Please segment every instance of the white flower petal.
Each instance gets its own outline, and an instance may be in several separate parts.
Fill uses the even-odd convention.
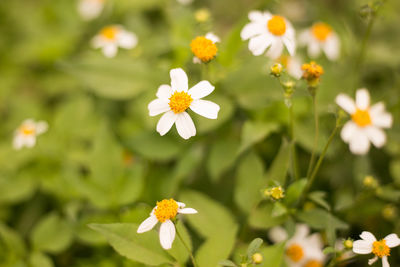
[[[104,3],[100,1],[84,0],[80,0],[78,4],[78,11],[81,17],[85,20],[90,20],[95,18],[99,16],[103,8],[104,4]]]
[[[120,34],[118,41],[119,46],[126,49],[130,49],[136,46],[138,42],[138,38],[137,37],[134,33],[126,31],[123,30]]]
[[[157,125],[157,129],[156,127],[157,132],[162,136],[166,134],[171,128],[177,119],[178,115],[173,112],[174,111],[168,111],[161,117]]]
[[[306,238],[310,231],[309,227],[305,224],[297,224],[296,227],[295,233],[292,239],[300,240],[304,240],[302,239]]]
[[[176,201],[176,203],[177,203],[179,208],[183,208],[187,205],[185,203]]]
[[[344,94],[339,94],[336,98],[335,100],[338,105],[349,114],[353,114],[356,110],[356,107],[354,102],[348,95]]]
[[[280,57],[282,55],[283,49],[284,48],[283,41],[280,39],[275,39],[268,50],[266,54],[266,55],[272,59],[276,59]]]
[[[275,243],[277,243],[285,241],[288,237],[287,233],[282,227],[278,226],[277,227],[273,227],[268,233],[268,237]]]
[[[186,112],[181,112],[183,113],[178,114],[175,124],[178,132],[181,137],[185,139],[188,139],[196,134],[196,129],[192,119],[191,119],[190,115]]]
[[[109,43],[105,45],[104,45],[102,50],[104,55],[109,58],[115,57],[117,53],[118,49],[118,48],[116,43]]]
[[[48,123],[44,121],[40,121],[36,123],[36,134],[38,135],[44,133],[48,130]]]
[[[349,142],[350,147],[350,151],[354,154],[361,155],[365,154],[369,151],[370,145],[369,139],[364,131],[359,131],[358,129],[358,132],[353,135]]]
[[[198,99],[193,101],[190,106],[190,109],[200,115],[210,119],[217,119],[220,108],[219,105],[218,105],[213,102],[205,100]]]
[[[372,124],[378,127],[386,128],[390,128],[391,127],[393,122],[392,115],[389,113],[385,112],[385,107],[383,103],[379,102],[371,107],[370,110],[370,114],[372,122]]]
[[[301,68],[301,64],[300,60],[295,57],[291,57],[288,62],[287,68],[288,74],[292,76],[294,78],[299,79],[302,77],[303,71]]]
[[[187,92],[188,88],[188,78],[185,72],[180,68],[175,68],[177,69],[173,69],[170,71],[171,83],[172,90],[175,91],[181,92],[182,91]]]
[[[24,145],[29,148],[31,148],[35,146],[36,142],[36,136],[34,135],[30,135],[32,136],[25,136],[24,139]]]
[[[206,34],[205,37],[205,38],[210,40],[214,43],[216,43],[220,42],[220,38],[218,36],[211,32],[210,32]]]
[[[367,231],[363,231],[360,235],[361,238],[366,241],[370,242],[371,244],[376,241],[377,241],[375,237],[372,233]]]
[[[383,256],[382,259],[382,267],[390,267],[388,260],[388,257],[387,256]]]
[[[384,239],[386,242],[387,246],[389,246],[391,248],[395,247],[400,245],[400,238],[397,236],[398,235],[393,233],[389,235],[384,238]]]
[[[270,35],[266,34],[261,34],[250,39],[248,46],[253,55],[258,56],[264,53],[267,48],[271,45],[272,41],[272,39]]]
[[[340,47],[339,39],[338,39],[337,35],[332,33],[326,40],[324,44],[322,45],[322,49],[323,49],[328,59],[329,59],[333,61],[337,59],[339,55]]]
[[[95,35],[91,41],[91,46],[96,49],[103,47],[106,43],[105,44],[104,40],[101,36],[97,35],[96,36]]]
[[[140,224],[137,230],[137,233],[141,233],[146,232],[152,229],[156,225],[158,221],[155,215],[152,215],[149,217]]]
[[[178,213],[185,214],[194,214],[198,213],[198,211],[192,208],[185,208],[181,209],[178,209]]]
[[[19,150],[23,147],[25,143],[24,136],[20,134],[16,134],[14,137],[13,142],[13,148],[17,150]]]
[[[208,81],[204,80],[202,81],[201,81],[194,86],[188,90],[188,94],[194,99],[199,99],[204,97],[210,94],[216,88]]]
[[[165,222],[161,224],[159,236],[160,242],[162,247],[167,250],[170,249],[171,249],[173,241],[174,241],[176,232],[174,224],[170,220],[166,220]]]
[[[155,99],[148,104],[149,115],[151,116],[155,116],[168,111],[170,110],[169,102],[166,102],[169,100],[163,99]]]
[[[358,89],[356,93],[356,104],[357,108],[362,109],[360,110],[365,110],[369,107],[370,101],[370,96],[368,90],[364,89]]]
[[[321,51],[321,46],[319,42],[313,39],[311,39],[308,44],[308,54],[311,58],[315,58],[318,57]]]
[[[310,30],[306,30],[302,31],[299,35],[299,38],[298,39],[300,44],[304,46],[305,45],[307,45],[312,37]]]
[[[202,62],[198,57],[194,56],[192,61],[193,61],[194,64],[201,64]]]
[[[293,37],[293,39],[288,37],[283,37],[282,39],[284,44],[286,47],[290,55],[293,56],[295,53],[296,47],[296,43],[294,39]]]
[[[371,242],[364,240],[357,240],[353,242],[353,252],[359,254],[368,254],[372,252],[372,242]]]
[[[262,23],[255,22],[251,22],[253,23],[247,23],[249,24],[245,25],[240,34],[242,40],[246,40],[261,34],[265,33],[266,31],[265,25],[260,24]]]
[[[271,16],[269,12],[254,11],[250,11],[248,15],[249,20],[251,21],[264,22],[265,20],[265,24],[266,23],[268,19],[269,20]]]
[[[358,126],[352,121],[348,121],[344,126],[342,129],[341,134],[341,138],[347,143],[353,138],[353,134],[354,136],[358,131]]]
[[[368,260],[368,264],[371,265],[375,263],[378,259],[378,257],[376,256],[373,258]]]
[[[168,100],[171,97],[172,93],[172,88],[168,85],[164,84],[160,86],[159,86],[158,90],[156,94],[157,97],[159,98]]]
[[[384,132],[384,131],[377,127],[371,126],[370,127],[366,127],[365,131],[370,141],[372,142],[375,147],[379,148],[383,146],[386,142],[386,136]]]

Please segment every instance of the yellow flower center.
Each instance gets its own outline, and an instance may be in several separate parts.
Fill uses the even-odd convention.
[[[303,74],[303,78],[307,80],[312,80],[319,79],[319,78],[323,73],[324,75],[324,71],[322,67],[315,62],[313,61],[309,63],[307,63],[302,65]]]
[[[216,44],[203,36],[199,36],[194,39],[191,42],[190,46],[193,53],[193,54],[203,62],[207,62],[213,59],[216,55],[218,50]]]
[[[352,119],[358,126],[363,127],[370,125],[371,125],[372,121],[368,110],[366,110],[356,109],[356,112],[351,115]]]
[[[321,262],[316,260],[311,260],[307,262],[304,266],[305,267],[321,267],[323,266]]]
[[[154,212],[154,213],[156,217],[161,223],[165,222],[165,221],[173,218],[177,215],[178,209],[178,205],[176,201],[172,199],[165,199],[157,203],[157,206]]]
[[[386,241],[383,239],[379,241],[375,241],[373,244],[372,253],[381,258],[384,256],[390,256],[390,248],[386,245]]]
[[[31,125],[22,125],[19,130],[20,130],[20,132],[24,135],[34,135],[35,133],[35,127],[34,127]]]
[[[169,105],[172,111],[177,114],[178,113],[180,113],[186,110],[190,105],[193,100],[191,96],[187,93],[182,91],[183,92],[176,92],[168,99],[170,100]]]
[[[304,254],[304,252],[301,246],[297,244],[293,244],[287,248],[286,251],[286,255],[294,262],[298,262],[303,258]]]
[[[283,35],[286,31],[286,24],[285,20],[282,16],[276,15],[275,15],[268,21],[267,26],[268,30],[273,34],[277,36],[279,36]]]
[[[118,27],[114,26],[108,26],[106,27],[105,27],[101,30],[100,35],[109,40],[115,40],[117,35],[120,31],[120,29]]]
[[[322,42],[324,42],[331,33],[332,32],[332,28],[327,24],[326,23],[318,22],[313,25],[311,30],[312,32],[312,33],[316,39]]]

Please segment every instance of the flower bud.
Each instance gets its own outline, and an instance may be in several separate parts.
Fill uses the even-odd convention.
[[[322,67],[312,60],[310,63],[303,64],[302,66],[303,74],[302,78],[306,80],[308,84],[310,92],[313,96],[315,94],[315,90],[318,86],[320,81],[320,77],[324,74],[324,71]]]
[[[347,239],[343,241],[343,244],[346,249],[352,249],[353,247],[353,240],[349,239]]]
[[[278,63],[275,63],[275,64],[271,66],[270,70],[271,70],[270,74],[276,77],[280,77],[281,73],[282,73],[283,69],[282,65]]]
[[[196,11],[194,15],[197,22],[202,23],[203,23],[209,20],[210,16],[210,14],[209,10],[205,8],[201,8]]]
[[[262,263],[263,259],[263,257],[261,253],[256,253],[252,255],[252,261],[254,264],[258,264]]]
[[[368,188],[375,189],[379,186],[379,184],[377,180],[372,176],[368,175],[370,176],[366,176],[363,181],[363,185]]]
[[[278,200],[284,198],[284,189],[280,186],[275,187],[269,188],[264,191],[264,195],[273,199],[274,200]]]

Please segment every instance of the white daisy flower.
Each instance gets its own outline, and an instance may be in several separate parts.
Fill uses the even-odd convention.
[[[137,233],[143,233],[151,230],[159,221],[161,224],[159,232],[159,237],[161,245],[165,250],[171,249],[175,236],[176,231],[175,226],[173,222],[178,213],[183,214],[195,214],[198,212],[192,208],[185,208],[185,204],[181,202],[178,202],[172,199],[165,199],[157,203],[156,207],[154,207],[148,218],[140,224],[138,228]]]
[[[277,243],[286,241],[285,248],[285,259],[289,267],[322,267],[325,260],[325,256],[323,252],[322,253],[323,245],[321,236],[318,232],[310,235],[310,230],[308,226],[304,224],[297,224],[295,232],[293,236],[289,239],[287,232],[281,227],[275,227],[270,230],[269,236],[272,241]]]
[[[300,79],[302,76],[303,75],[302,64],[301,60],[297,57],[296,56],[292,56],[282,55],[276,61],[276,62],[281,64],[286,70],[289,75],[296,79]]]
[[[368,90],[364,89],[359,89],[356,93],[356,98],[355,102],[348,96],[344,94],[339,94],[336,98],[336,103],[344,110],[351,115],[352,120],[345,124],[341,132],[341,136],[344,142],[349,143],[351,152],[355,154],[366,154],[370,147],[370,141],[375,146],[379,148],[383,146],[386,142],[386,137],[385,132],[380,128],[390,128],[392,125],[392,117],[390,113],[386,112],[384,104],[380,102],[370,107],[370,96]]]
[[[13,145],[14,149],[18,150],[24,147],[24,146],[30,148],[35,146],[37,136],[47,131],[48,127],[48,123],[44,121],[40,121],[36,122],[32,119],[25,119],[15,132],[14,134]]]
[[[91,20],[99,16],[104,8],[105,0],[79,0],[78,5],[78,11],[83,20]]]
[[[328,24],[321,22],[316,23],[310,28],[301,33],[299,38],[299,42],[303,45],[307,46],[309,57],[315,58],[323,51],[329,60],[335,61],[339,57],[340,49],[340,41],[338,36],[332,29]]]
[[[190,116],[186,111],[189,108],[196,113],[210,119],[216,119],[220,110],[220,106],[210,101],[200,99],[211,93],[215,87],[205,80],[201,81],[188,90],[188,78],[186,73],[180,68],[170,70],[171,85],[161,85],[158,89],[157,98],[148,104],[149,116],[155,116],[164,113],[157,125],[157,131],[163,136],[170,130],[174,123],[176,124],[176,128],[180,136],[185,139],[195,136],[196,132],[195,126]]]
[[[103,53],[106,57],[110,58],[114,57],[117,53],[119,47],[127,49],[132,49],[137,45],[138,41],[137,37],[134,33],[127,31],[120,25],[111,25],[103,28],[92,40],[92,46],[96,49],[101,48]]]
[[[211,32],[210,32],[203,36],[199,36],[192,40],[190,46],[191,46],[191,50],[195,56],[193,58],[193,63],[194,63],[198,64],[203,62],[206,63],[213,59],[216,55],[218,50],[216,43],[220,42],[220,38]]]
[[[368,254],[372,253],[376,256],[369,260],[367,264],[371,265],[377,261],[380,257],[382,260],[382,267],[388,267],[390,266],[388,262],[388,256],[390,256],[390,252],[391,248],[395,247],[400,245],[400,240],[398,236],[393,233],[387,236],[383,239],[378,241],[372,233],[365,231],[360,234],[361,240],[354,241],[353,246],[353,252],[359,254]]]
[[[241,38],[244,40],[250,39],[249,44],[249,50],[256,56],[263,54],[267,50],[266,55],[273,59],[277,59],[282,53],[284,46],[286,47],[290,55],[294,55],[296,50],[295,31],[293,27],[289,21],[283,17],[278,15],[273,15],[268,12],[251,11],[248,16],[251,22],[245,26],[241,32]]]

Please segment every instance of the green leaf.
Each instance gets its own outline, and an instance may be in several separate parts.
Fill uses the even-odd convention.
[[[249,213],[261,199],[261,191],[263,186],[265,186],[264,171],[263,163],[257,154],[252,152],[244,156],[245,157],[241,159],[237,170],[236,179],[235,192],[234,199],[239,208],[244,212]],[[251,182],[248,180],[251,179]]]
[[[16,175],[12,177],[8,177],[0,175],[0,203],[6,204],[7,203],[16,203],[24,200],[30,197],[35,192],[37,185],[36,181],[29,172],[22,171]]]
[[[390,173],[393,178],[394,181],[396,185],[400,186],[400,159],[395,159],[397,160],[393,160],[390,164]]]
[[[228,140],[222,140],[216,142],[211,149],[210,154],[208,158],[207,165],[207,169],[211,177],[214,182],[218,181],[222,174],[228,170],[235,162],[238,149],[238,143],[234,141]]]
[[[24,256],[26,252],[26,248],[25,244],[23,240],[19,234],[11,228],[10,228],[6,225],[0,222],[0,239],[1,243],[4,243],[7,249],[11,252],[15,253],[15,254],[20,256]]]
[[[175,240],[171,249],[166,251],[170,254],[170,255],[176,259],[183,267],[189,258],[189,254],[187,250],[181,240],[176,236]],[[189,246],[190,250],[192,250],[192,244],[190,236],[187,230],[181,220],[180,219],[176,225],[177,230],[181,235],[185,243],[185,244]]]
[[[315,203],[329,211],[331,210],[331,208],[329,204],[325,199],[326,195],[326,192],[320,191],[315,191],[310,193],[309,192],[308,198],[314,202]]]
[[[223,260],[217,263],[222,266],[234,267],[238,267],[238,265],[233,262],[229,260]]]
[[[290,159],[290,145],[287,141],[283,140],[279,151],[277,156],[275,158],[267,173],[267,178],[270,180],[278,182],[281,185],[285,184],[286,176],[288,171]]]
[[[161,247],[156,231],[151,231],[141,234],[137,234],[138,224],[118,223],[114,224],[90,224],[89,227],[105,236],[112,247],[120,254],[131,260],[140,262],[147,265],[154,266],[166,263],[171,263],[171,260]]]
[[[241,136],[241,145],[239,151],[239,153],[241,153],[253,145],[263,140],[272,133],[277,131],[279,128],[279,124],[272,122],[260,122],[246,121],[244,125],[243,126]]]
[[[252,255],[256,253],[260,248],[263,242],[264,241],[260,238],[255,238],[249,245],[247,251],[247,255],[248,259],[251,259]]]
[[[190,207],[195,208],[198,212],[197,214],[188,216],[186,217],[191,226],[201,235],[206,238],[206,242],[202,243],[195,256],[199,266],[216,266],[220,260],[228,258],[228,257],[235,243],[238,226],[229,211],[219,203],[211,199],[205,195],[194,191],[185,191],[180,195],[180,199]]]
[[[65,250],[72,243],[73,239],[73,233],[71,225],[55,213],[51,213],[40,220],[35,226],[32,232],[31,237],[31,241],[33,246],[36,250],[49,252],[54,253],[58,253]]]
[[[279,216],[275,216],[275,217],[272,215],[274,207],[274,203],[267,203],[263,205],[258,207],[250,214],[249,221],[250,226],[251,226],[258,229],[268,229],[274,226],[280,225],[281,224],[286,221],[287,217],[287,214],[286,214]]]
[[[305,178],[304,178],[297,181],[296,181],[289,186],[286,192],[286,197],[285,195],[284,202],[289,206],[295,204],[299,199],[307,183],[307,179]]]
[[[29,263],[30,267],[53,267],[54,265],[50,257],[47,256],[47,255],[40,252],[33,252],[29,257]]]
[[[271,212],[272,217],[278,217],[286,214],[288,211],[285,205],[280,202],[275,202],[273,207],[272,214]]]
[[[284,256],[285,247],[285,243],[284,242],[282,243],[276,244],[272,246],[264,247],[266,248],[261,249],[261,255],[262,253],[264,259],[262,263],[261,262],[261,266],[272,267],[281,267],[283,262]]]

